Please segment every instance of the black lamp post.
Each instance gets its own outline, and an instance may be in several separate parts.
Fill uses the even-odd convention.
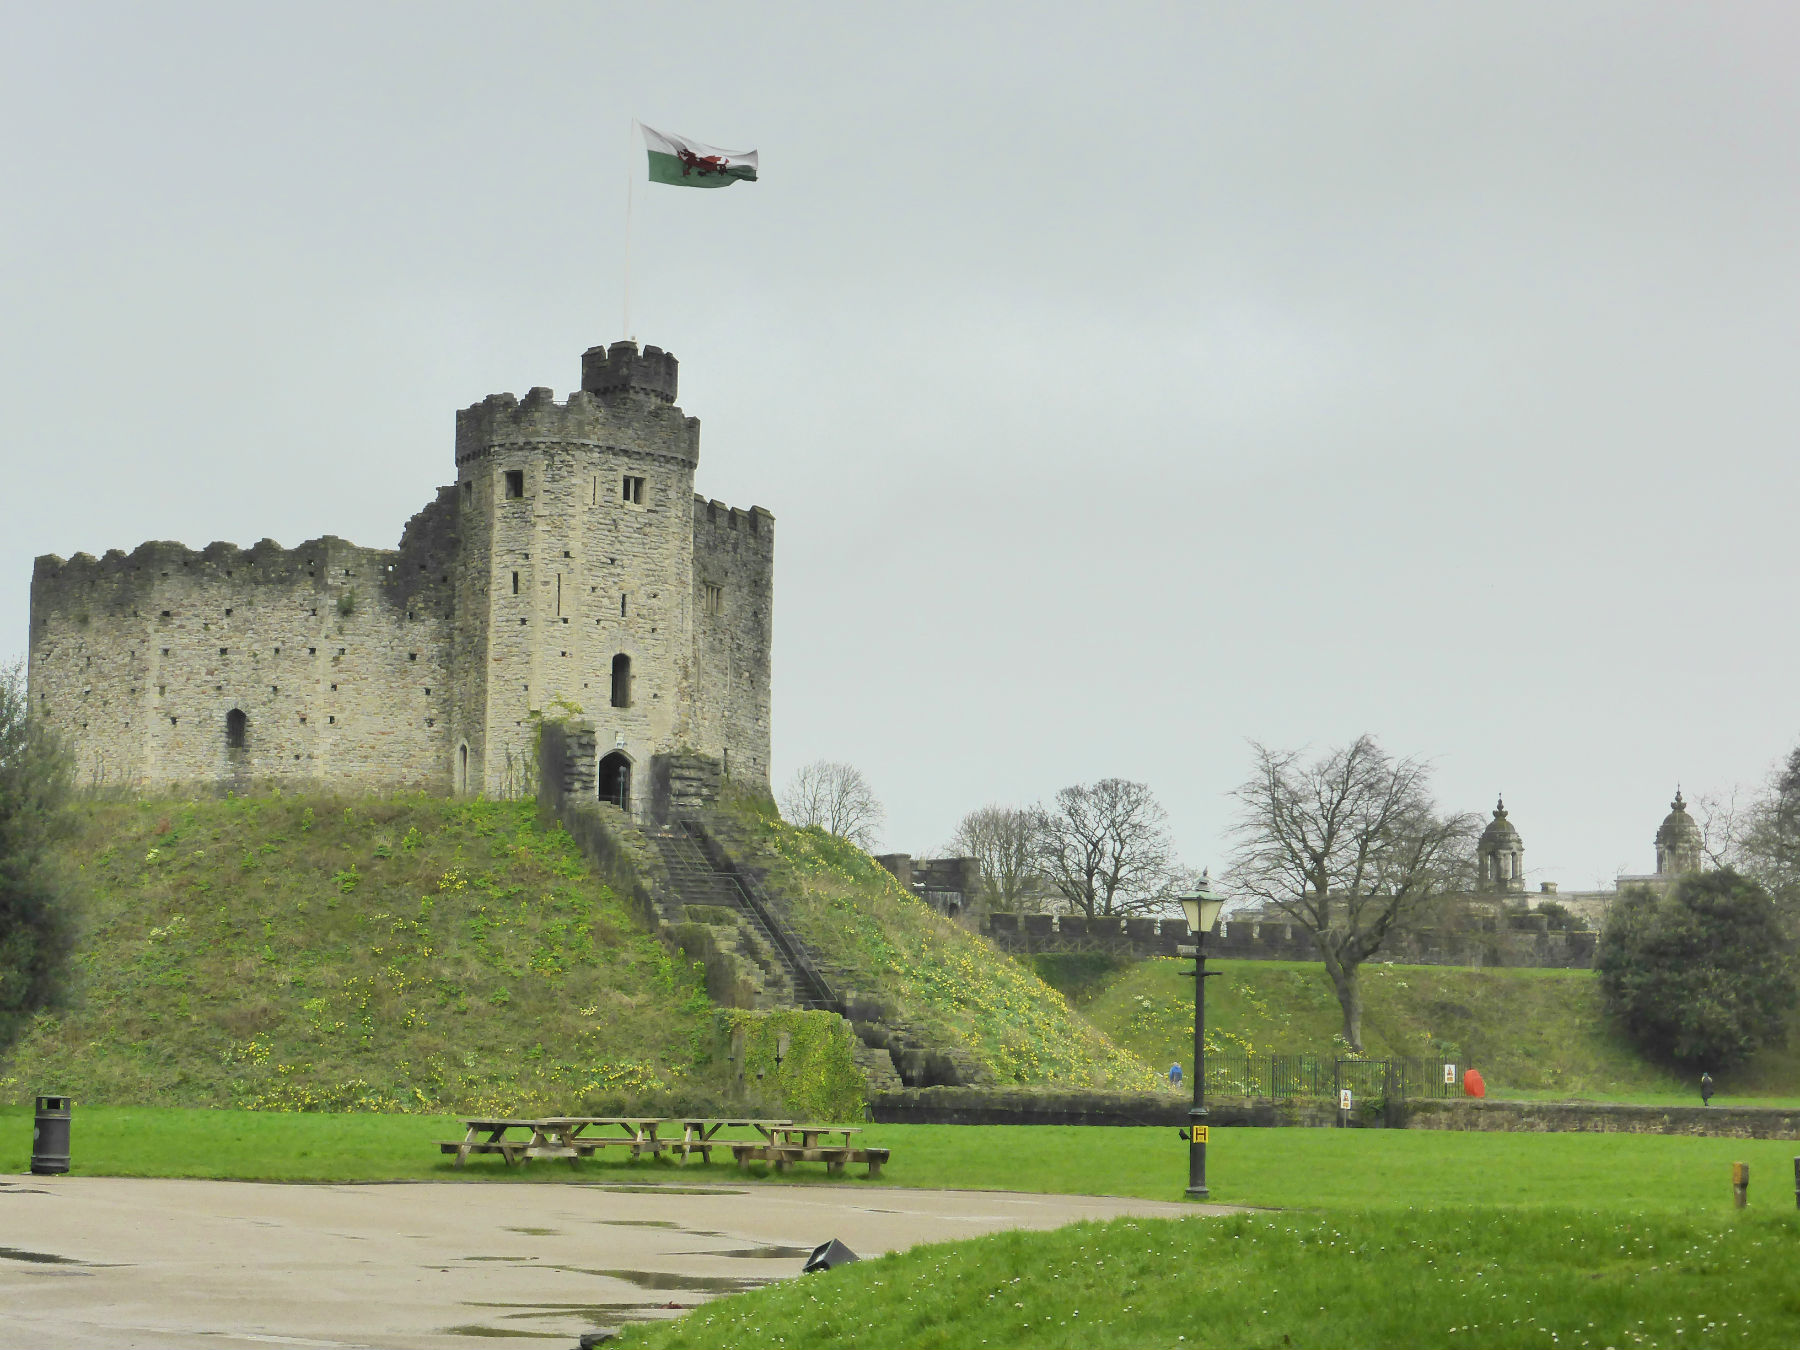
[[[1186,1196],[1205,1200],[1209,1195],[1206,1179],[1207,1114],[1204,1104],[1204,980],[1208,977],[1205,967],[1205,938],[1216,924],[1225,899],[1213,891],[1207,874],[1203,873],[1193,893],[1178,897],[1194,937],[1195,980],[1194,1052],[1193,1061],[1193,1103],[1189,1111],[1189,1155],[1190,1173]]]

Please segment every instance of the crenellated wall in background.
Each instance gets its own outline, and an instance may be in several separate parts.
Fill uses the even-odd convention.
[[[1467,928],[1407,932],[1392,936],[1376,959],[1410,964],[1582,968],[1592,968],[1596,933],[1553,929],[1544,915],[1521,914],[1479,920]],[[1192,945],[1193,937],[1185,919],[1123,918],[1090,919],[1083,916],[995,913],[979,918],[976,929],[1004,950],[1019,954],[1048,953],[1107,953],[1139,959],[1178,956],[1177,947]],[[1308,932],[1300,925],[1225,920],[1207,940],[1208,959],[1312,961],[1319,958]]]

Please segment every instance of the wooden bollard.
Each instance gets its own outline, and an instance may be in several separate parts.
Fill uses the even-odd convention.
[[[1732,1179],[1735,1208],[1742,1209],[1747,1206],[1747,1194],[1749,1182],[1749,1169],[1746,1162],[1734,1162],[1732,1169]]]

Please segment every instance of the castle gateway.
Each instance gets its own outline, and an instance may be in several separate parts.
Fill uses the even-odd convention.
[[[396,787],[501,795],[526,793],[539,716],[580,715],[597,729],[597,793],[630,808],[648,803],[651,758],[680,751],[715,757],[730,776],[768,782],[774,517],[758,506],[745,512],[693,494],[700,424],[676,408],[677,360],[656,347],[619,342],[583,354],[581,389],[559,404],[548,388],[491,396],[456,415],[456,481],[407,524],[397,550],[359,548],[330,535],[288,550],[267,539],[248,550],[217,542],[198,553],[175,543],[146,543],[130,553],[37,558],[32,579],[29,687],[33,713],[69,738],[84,782],[103,785],[240,784],[299,781],[357,790]]]

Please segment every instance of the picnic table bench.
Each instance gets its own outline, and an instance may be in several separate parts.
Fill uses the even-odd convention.
[[[831,1173],[841,1172],[849,1162],[866,1163],[869,1177],[876,1177],[891,1154],[888,1149],[857,1146],[851,1137],[862,1132],[860,1127],[785,1124],[773,1125],[764,1131],[764,1142],[747,1141],[731,1145],[735,1160],[740,1166],[752,1161],[770,1162],[779,1171],[784,1171],[795,1162],[824,1162]],[[842,1135],[843,1143],[821,1142],[831,1135]]]

